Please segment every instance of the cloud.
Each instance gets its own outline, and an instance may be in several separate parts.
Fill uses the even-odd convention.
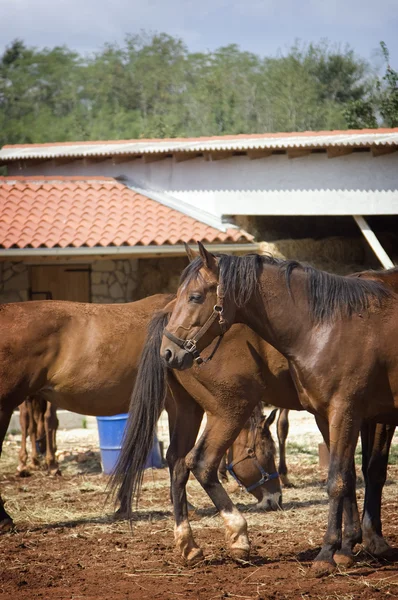
[[[361,53],[368,56],[382,38],[390,48],[392,57],[398,56],[398,17],[395,0],[336,0],[329,2],[318,0],[213,0],[139,0],[0,0],[0,38],[5,45],[19,36],[29,45],[44,46],[66,45],[81,52],[89,52],[100,49],[105,42],[123,43],[126,34],[134,34],[141,30],[154,31],[163,31],[182,38],[193,51],[212,49],[235,42],[245,49],[265,55],[275,54],[278,48],[292,44],[297,37],[305,41],[314,41],[326,36],[332,41],[349,43]]]

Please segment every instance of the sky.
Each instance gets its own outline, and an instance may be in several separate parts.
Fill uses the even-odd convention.
[[[182,38],[190,51],[209,51],[235,42],[242,49],[264,56],[272,56],[285,51],[297,40],[304,42],[315,42],[327,37],[330,42],[343,45],[348,44],[361,56],[377,66],[382,66],[377,51],[381,40],[385,41],[389,49],[392,67],[398,69],[398,0],[194,0],[0,0],[0,53],[14,38],[21,38],[28,46],[47,47],[65,45],[83,54],[95,52],[106,42],[122,44],[126,34],[135,34],[143,30],[151,32],[163,32]]]

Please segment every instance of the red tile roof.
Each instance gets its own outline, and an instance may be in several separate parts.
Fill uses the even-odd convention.
[[[219,230],[176,210],[135,192],[113,178],[103,177],[10,177],[0,177],[0,247],[7,248],[53,248],[58,247],[105,246],[169,245],[201,241],[209,243],[230,243],[249,242],[254,238],[242,230],[230,228],[225,232]]]

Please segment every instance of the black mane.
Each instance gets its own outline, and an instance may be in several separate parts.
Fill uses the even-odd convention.
[[[265,265],[275,265],[285,277],[287,288],[290,294],[290,284],[293,271],[300,270],[307,275],[307,291],[310,310],[315,322],[322,322],[329,321],[338,316],[350,316],[355,313],[368,310],[373,300],[379,303],[391,295],[390,289],[379,280],[368,280],[363,278],[331,274],[292,260],[282,260],[269,255],[249,254],[241,257],[221,254],[217,255],[219,267],[219,279],[223,285],[225,294],[229,294],[238,307],[244,307],[258,291],[258,285],[259,277]],[[180,283],[185,284],[197,278],[203,265],[202,259],[198,257],[189,264],[181,275]]]

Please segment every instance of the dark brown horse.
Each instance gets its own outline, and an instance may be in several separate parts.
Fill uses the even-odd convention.
[[[58,407],[86,415],[110,415],[127,412],[149,321],[155,312],[165,307],[172,297],[167,295],[157,295],[137,302],[120,305],[102,305],[53,301],[0,304],[0,452],[12,412],[27,396],[39,395],[43,401],[51,402],[51,411]],[[187,452],[192,448],[203,416],[203,409],[196,404],[188,392],[176,382],[173,388],[173,395],[168,391],[166,401],[171,431],[178,427],[174,434],[177,443],[185,447]],[[277,508],[275,497],[281,491],[278,479],[262,483],[256,490],[256,498],[265,503],[270,499],[270,507]],[[252,461],[246,460],[236,467],[238,475],[246,486],[253,484]],[[0,532],[9,530],[14,525],[0,498]],[[259,443],[259,459],[263,468],[275,472],[274,462],[269,460],[269,450],[263,454]],[[192,423],[185,411],[185,404],[192,406],[194,417]]]
[[[55,405],[45,400],[38,395],[26,399],[19,407],[19,415],[21,430],[21,446],[19,454],[19,462],[17,470],[21,475],[27,474],[31,469],[35,470],[40,466],[39,456],[39,452],[45,456],[46,467],[49,473],[53,475],[60,474],[55,454],[56,452],[56,434],[59,422],[57,417]],[[28,465],[27,440],[29,435],[31,446],[31,457]]]
[[[352,541],[361,539],[355,493],[354,453],[361,426],[365,420],[376,420],[394,425],[398,417],[398,297],[393,288],[377,280],[332,275],[292,261],[280,261],[271,257],[254,255],[239,257],[223,255],[216,257],[200,246],[200,256],[186,269],[179,289],[175,306],[162,343],[161,353],[168,366],[182,370],[191,367],[194,360],[201,361],[200,352],[237,322],[246,324],[287,358],[302,407],[314,413],[330,446],[330,464],[328,481],[329,505],[329,521],[322,548],[312,568],[317,576],[329,572],[335,567],[334,554],[342,549],[342,516],[344,508],[349,526],[348,536]],[[230,500],[215,484],[213,470],[202,459],[211,438],[213,453],[217,454],[211,423],[187,458],[188,465],[213,500],[225,522],[232,554],[247,559],[249,548],[245,522]],[[236,414],[226,415],[219,445],[234,436],[239,420]],[[235,351],[242,352],[241,343]],[[245,419],[244,406],[241,418]]]
[[[187,399],[184,403],[185,416],[194,429],[195,413],[200,405],[209,415],[206,430],[193,451],[193,457],[200,464],[194,473],[215,504],[219,509],[218,499],[232,505],[217,477],[217,466],[225,448],[229,446],[259,398],[264,401],[286,409],[302,409],[285,359],[280,353],[243,325],[235,325],[227,333],[213,360],[204,367],[194,366],[192,370],[167,372],[167,380],[172,389],[181,385],[196,402]],[[129,498],[139,491],[141,469],[150,445],[165,391],[166,373],[159,355],[162,333],[168,319],[168,314],[160,315],[154,321],[145,347],[134,393],[127,437],[113,482]],[[379,425],[377,430],[369,426],[363,437],[363,470],[367,485],[364,512],[364,542],[367,549],[378,556],[390,549],[382,536],[380,513],[382,487],[385,481],[389,446],[394,429]],[[187,512],[181,508],[186,500],[177,488],[175,497],[180,499],[175,509],[177,546],[189,563],[203,557],[193,539],[189,525]],[[343,545],[338,557],[345,564],[352,559],[352,549],[361,539],[361,527],[355,500],[345,503],[345,533]],[[184,479],[189,476],[185,459],[187,448],[196,438],[196,429],[188,445],[181,445],[181,440],[172,440],[168,453],[169,464],[175,465],[176,485],[182,491]],[[243,554],[239,538],[234,545],[230,545],[231,554],[238,558]],[[317,417],[320,426],[328,442],[327,422]],[[242,528],[247,527],[242,516]],[[192,452],[189,461],[193,463]],[[178,395],[183,397],[180,389]]]

